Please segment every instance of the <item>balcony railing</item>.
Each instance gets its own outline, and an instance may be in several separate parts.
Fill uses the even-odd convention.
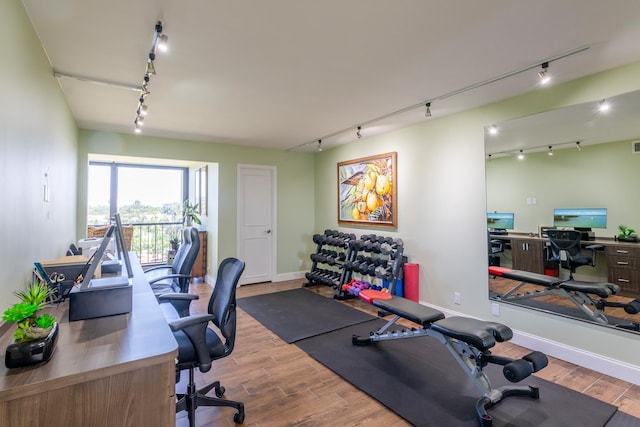
[[[174,236],[181,240],[182,222],[156,222],[154,223],[133,223],[125,224],[125,226],[133,226],[133,232],[131,242],[131,250],[135,251],[142,265],[155,264],[163,264],[167,262],[167,257],[168,251],[171,247],[170,241]],[[95,224],[90,224],[93,225],[100,226]]]
[[[181,238],[182,222],[159,222],[157,223],[135,223],[131,224],[134,228],[131,249],[136,252],[142,264],[162,264],[167,262],[167,253],[171,246],[169,241],[173,237]]]

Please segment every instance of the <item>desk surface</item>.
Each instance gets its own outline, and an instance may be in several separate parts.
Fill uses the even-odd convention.
[[[50,361],[44,364],[9,370],[2,364],[0,368],[0,403],[93,380],[124,373],[154,365],[168,362],[172,363],[177,354],[177,344],[160,308],[150,288],[135,254],[131,253],[132,267],[134,273],[132,310],[129,314],[72,322],[68,320],[68,300],[49,310],[58,318],[60,331],[56,348]],[[11,327],[8,331],[0,337],[0,349],[4,349],[10,344],[15,327]]]
[[[596,239],[591,241],[583,241],[583,245],[601,245],[604,247],[610,246],[611,247],[627,247],[636,248],[640,247],[640,243],[618,241],[611,238],[596,237]],[[548,237],[540,237],[534,234],[511,232],[506,235],[490,235],[491,239],[503,240],[518,239],[526,239],[534,241],[548,241]]]

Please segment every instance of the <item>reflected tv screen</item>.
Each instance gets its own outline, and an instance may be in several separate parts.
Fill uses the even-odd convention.
[[[514,228],[514,213],[502,213],[494,212],[492,213],[487,213],[487,227],[490,229],[510,229],[510,230]]]
[[[607,208],[563,208],[561,209],[554,209],[554,216],[553,225],[556,227],[573,227],[578,229],[587,228],[606,228],[607,220]]]

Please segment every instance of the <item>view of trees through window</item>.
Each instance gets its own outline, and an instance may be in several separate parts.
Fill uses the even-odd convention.
[[[143,263],[163,262],[166,258],[171,238],[179,238],[182,222],[182,202],[186,197],[188,185],[187,180],[187,168],[109,163],[91,163],[89,167],[88,186],[88,202],[87,225],[105,225],[116,212],[120,214],[123,224],[134,225],[132,248],[138,255]]]

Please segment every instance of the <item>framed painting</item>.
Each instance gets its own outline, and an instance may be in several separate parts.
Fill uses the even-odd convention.
[[[396,169],[396,152],[387,153],[338,163],[338,223],[344,225],[357,225],[396,228],[397,224],[397,207],[396,192],[397,188]]]

